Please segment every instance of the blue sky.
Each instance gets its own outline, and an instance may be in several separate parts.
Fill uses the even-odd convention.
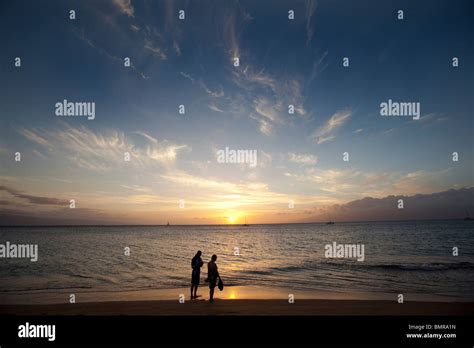
[[[8,212],[50,214],[65,208],[54,204],[36,204],[14,193],[68,200],[72,197],[82,202],[74,214],[84,219],[121,217],[128,222],[160,223],[170,218],[183,223],[225,223],[230,216],[237,220],[246,215],[259,222],[279,222],[284,210],[287,221],[300,221],[330,206],[369,196],[410,195],[473,186],[473,88],[472,5],[467,1],[224,1],[115,1],[8,1],[1,4],[0,38],[2,43],[0,159],[2,187],[9,188],[0,192]],[[96,102],[96,118],[59,118],[54,113],[54,103],[64,100]],[[257,149],[259,166],[255,167],[215,163],[217,149]],[[388,100],[421,103],[421,118],[379,116],[379,104]],[[123,151],[133,151],[132,163],[123,163]],[[176,209],[179,198],[189,202],[184,210]],[[22,68],[13,67],[14,57],[22,57]],[[13,162],[14,152],[22,152],[22,162]],[[297,208],[288,213],[288,200],[294,200]],[[460,162],[452,162],[451,153],[459,152]],[[132,67],[123,67],[124,56],[131,59]],[[459,67],[451,67],[452,57],[459,57]],[[180,103],[186,106],[186,115],[177,113]],[[342,67],[343,56],[350,59],[350,67]],[[342,162],[342,153],[348,151],[350,162]],[[69,10],[76,10],[76,20],[69,20]],[[404,20],[397,20],[397,10],[404,10]],[[288,10],[295,10],[295,20],[288,20]],[[177,18],[180,9],[185,10],[185,21]],[[240,58],[240,67],[233,67],[233,57]],[[289,103],[297,110],[292,116],[287,111]]]

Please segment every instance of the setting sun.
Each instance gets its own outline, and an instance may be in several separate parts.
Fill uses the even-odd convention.
[[[224,221],[228,224],[236,224],[241,223],[242,217],[242,213],[238,211],[233,210],[229,210],[225,213],[224,217]]]

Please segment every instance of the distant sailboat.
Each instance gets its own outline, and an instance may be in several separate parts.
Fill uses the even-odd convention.
[[[170,226],[170,223],[168,221],[166,226]]]
[[[474,220],[474,219],[470,217],[470,215],[468,209],[465,209],[466,217],[465,215],[464,221],[470,221]]]
[[[247,223],[247,219],[245,215],[245,224],[244,222],[243,226],[249,226]]]
[[[332,225],[336,223],[335,222],[334,223],[329,215],[329,221],[325,223],[328,225]]]

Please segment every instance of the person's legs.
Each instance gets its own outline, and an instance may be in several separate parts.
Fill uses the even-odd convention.
[[[215,301],[213,299],[214,292],[214,288],[210,288],[210,302],[211,302]]]
[[[198,285],[195,285],[194,288],[194,298],[197,298],[197,295]]]
[[[193,284],[191,284],[191,299],[193,299],[193,291],[195,287],[195,285]]]

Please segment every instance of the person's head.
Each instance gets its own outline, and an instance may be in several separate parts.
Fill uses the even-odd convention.
[[[212,255],[211,260],[215,262],[217,259],[217,255],[213,254],[215,255]]]
[[[202,253],[199,249],[199,252],[198,250],[196,255],[199,257],[203,254]]]

